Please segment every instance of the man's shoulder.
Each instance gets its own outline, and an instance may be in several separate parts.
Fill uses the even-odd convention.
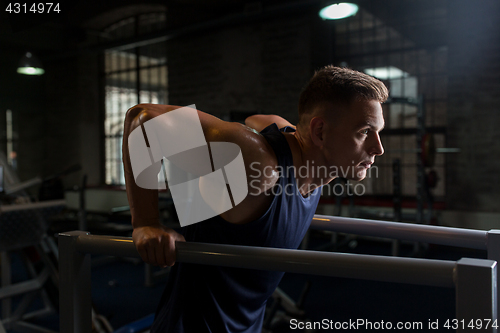
[[[266,191],[275,184],[278,178],[278,164],[276,154],[272,147],[263,135],[243,124],[232,122],[224,122],[206,132],[206,138],[208,142],[229,142],[237,144],[241,151],[245,167],[249,189],[252,194],[258,194]]]
[[[207,117],[208,121],[205,122],[202,115],[202,126],[204,129],[206,140],[209,142],[229,142],[237,144],[240,148],[246,161],[244,163],[250,163],[254,161],[258,161],[262,162],[267,161],[266,165],[276,162],[276,157],[273,149],[264,136],[248,126],[235,122],[228,122],[220,120],[216,122]]]
[[[197,110],[198,116],[206,142],[227,142],[234,143],[240,148],[249,180],[252,180],[259,176],[260,181],[268,183],[276,178],[274,174],[269,172],[277,167],[277,159],[274,151],[267,141],[264,136],[255,130],[241,123],[225,121],[217,117],[205,112]],[[136,127],[140,126],[140,123],[144,123],[156,117],[179,108],[180,106],[148,104],[139,104],[129,109],[127,116],[130,128],[127,133]],[[267,178],[265,171],[267,171],[271,176]]]

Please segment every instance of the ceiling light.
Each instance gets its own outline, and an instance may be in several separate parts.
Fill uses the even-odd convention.
[[[22,58],[19,63],[19,67],[17,69],[17,73],[21,74],[30,75],[41,75],[45,72],[41,65],[41,64],[37,57],[35,57],[32,53],[28,52],[22,57]]]
[[[345,18],[350,16],[354,16],[358,10],[358,5],[351,3],[337,3],[332,5],[331,5],[324,8],[319,12],[319,16],[324,19],[332,20]]]

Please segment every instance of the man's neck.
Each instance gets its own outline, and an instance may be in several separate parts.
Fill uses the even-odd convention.
[[[305,195],[311,192],[318,187],[328,183],[334,178],[328,178],[328,172],[318,172],[320,171],[329,170],[325,160],[320,151],[312,142],[309,138],[305,137],[298,131],[286,135],[292,152],[295,171],[295,175],[299,189],[302,195]],[[323,174],[326,177],[318,177]]]

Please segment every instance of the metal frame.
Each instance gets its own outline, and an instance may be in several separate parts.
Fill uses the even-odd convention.
[[[478,230],[426,225],[375,220],[342,217],[322,215],[315,215],[311,223],[311,228],[316,229],[370,236],[420,242],[451,246],[462,247],[484,250],[488,249],[489,234],[499,234],[500,230],[483,231]],[[493,252],[488,258],[500,261],[500,251],[497,252],[495,257]],[[500,250],[500,244],[497,248]]]
[[[500,262],[500,230],[489,230],[489,231],[426,225],[372,220],[321,215],[315,215],[311,223],[311,228],[315,229],[378,237],[420,242],[459,247],[483,250],[487,250],[487,258],[495,261]],[[497,287],[497,298],[500,299],[500,289]],[[496,284],[500,284],[497,275]]]
[[[65,200],[50,201],[12,205],[5,205],[0,207],[0,217],[1,231],[4,237],[0,243],[1,271],[0,300],[2,307],[0,322],[0,333],[5,329],[11,329],[22,332],[32,332],[55,333],[54,331],[28,322],[29,319],[45,316],[57,312],[45,288],[45,284],[50,278],[57,285],[58,275],[55,265],[47,254],[52,253],[57,257],[57,248],[53,242],[46,234],[46,224],[45,219],[65,207]],[[17,252],[26,269],[27,279],[12,284],[10,254]],[[21,249],[31,246],[35,247],[44,265],[40,272],[37,272],[34,266]],[[34,298],[41,296],[42,308],[35,310],[29,310]],[[21,297],[19,303],[13,309],[12,302],[12,297]]]
[[[177,261],[254,269],[262,269],[339,277],[456,288],[457,297],[456,302],[457,318],[466,320],[484,318],[497,320],[497,262],[492,260],[472,259],[462,259],[456,262],[450,261],[348,254],[284,249],[181,242],[177,244]],[[98,254],[131,257],[140,257],[130,237],[95,236],[83,231],[74,231],[59,235],[60,257],[60,332],[65,333],[89,333],[91,328],[90,279],[90,254]],[[437,227],[409,225],[415,227],[411,234],[422,236],[431,234],[434,240],[448,241],[448,237],[477,238],[477,234],[468,230],[464,235],[462,229],[444,230]],[[397,230],[383,236],[399,235],[405,238],[410,236],[409,230]],[[442,239],[428,230],[417,231],[418,227],[437,228],[433,233],[442,235]],[[318,228],[320,219],[316,215],[313,227]],[[460,332],[475,331],[464,325]],[[496,328],[490,326],[487,332],[497,332]]]

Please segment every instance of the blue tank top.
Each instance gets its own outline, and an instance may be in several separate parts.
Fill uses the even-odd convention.
[[[239,332],[244,333],[261,333],[266,303],[278,285],[284,272],[245,269],[183,263],[176,263],[171,269],[166,287],[157,310],[151,333],[207,333]],[[320,197],[320,188],[316,189],[305,198],[299,193],[295,177],[292,171],[293,165],[292,153],[285,137],[274,123],[261,132],[275,152],[279,166],[280,176],[273,190],[274,197],[270,206],[264,214],[258,219],[242,225],[232,224],[217,216],[208,220],[184,227],[182,233],[187,241],[252,246],[297,249],[309,227]],[[285,127],[281,131],[295,131],[290,127]]]

